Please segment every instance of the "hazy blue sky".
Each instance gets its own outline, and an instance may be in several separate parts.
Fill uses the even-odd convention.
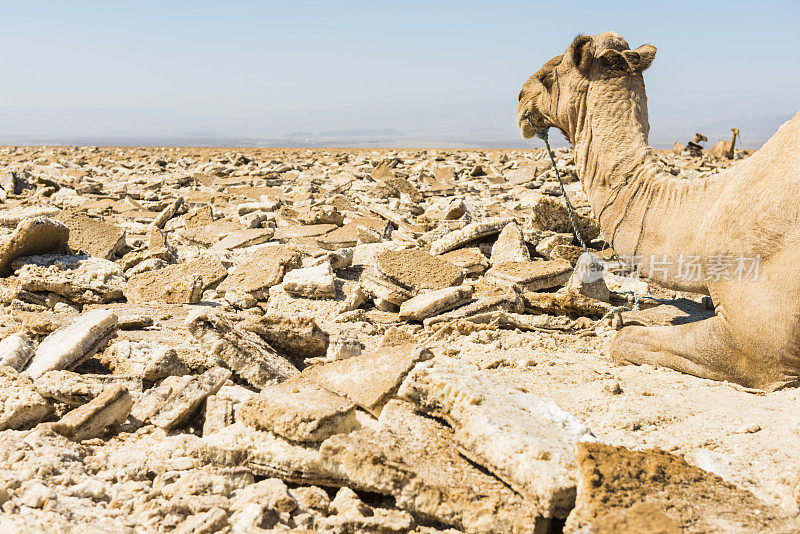
[[[0,85],[0,139],[51,139],[146,137],[303,137],[334,130],[393,129],[410,138],[440,142],[519,142],[514,123],[515,98],[523,81],[548,59],[564,50],[576,34],[616,30],[634,47],[649,41],[660,49],[646,79],[654,138],[686,131],[686,138],[701,126],[726,132],[728,121],[740,121],[744,142],[800,109],[800,6],[799,2],[670,2],[666,8],[651,3],[583,2],[341,2],[151,1],[2,2],[0,25],[3,81]]]

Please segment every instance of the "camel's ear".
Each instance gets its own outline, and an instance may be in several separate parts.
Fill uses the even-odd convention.
[[[636,73],[640,73],[649,67],[655,57],[656,49],[653,45],[644,45],[635,50],[625,50],[621,52],[611,49],[606,49],[600,52],[598,57],[604,70],[612,76],[619,76]]]
[[[624,56],[619,51],[609,48],[600,52],[597,57],[603,70],[607,73],[613,76],[621,76],[630,72],[630,67]]]
[[[592,38],[586,35],[579,35],[574,40],[564,55],[564,57],[569,59],[570,62],[582,72],[586,72],[591,64],[593,57],[594,48],[592,42]]]
[[[630,50],[622,52],[622,54],[628,64],[631,71],[637,73],[641,73],[649,67],[654,59],[657,50],[655,46],[647,44],[640,47],[635,50]]]

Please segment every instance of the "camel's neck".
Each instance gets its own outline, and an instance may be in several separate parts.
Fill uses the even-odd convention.
[[[730,144],[730,148],[728,152],[729,154],[729,158],[732,158],[734,153],[735,144],[737,135],[733,132],[732,131],[732,136]]]
[[[649,127],[644,83],[639,75],[616,80],[614,85],[590,87],[584,108],[580,110],[576,131],[570,132],[582,184],[601,227],[603,236],[623,259],[635,264],[645,276],[649,274],[654,258],[659,259],[664,255],[699,255],[702,245],[696,242],[695,230],[706,208],[711,205],[714,195],[706,182],[677,179],[662,170],[648,144]],[[665,285],[688,290],[699,290],[695,286],[667,280]]]

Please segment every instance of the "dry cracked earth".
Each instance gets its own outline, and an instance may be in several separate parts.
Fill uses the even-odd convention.
[[[556,151],[580,228],[604,266],[601,279],[585,284],[572,271],[587,258],[575,241],[553,172],[542,150],[297,150],[180,148],[10,147],[0,149],[0,532],[328,532],[482,532],[792,532],[800,529],[800,390],[766,393],[647,366],[615,366],[607,352],[616,330],[626,324],[661,325],[702,318],[711,313],[700,296],[667,291],[653,282],[620,275],[620,266],[600,237],[567,149]],[[675,175],[691,181],[734,163],[662,153],[660,162]]]

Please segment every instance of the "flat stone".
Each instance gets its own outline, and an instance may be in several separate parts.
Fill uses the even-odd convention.
[[[74,441],[81,441],[101,436],[108,427],[119,425],[127,418],[130,413],[133,401],[125,385],[117,384],[107,388],[99,395],[87,403],[69,412],[56,423],[52,427],[54,431]]]
[[[482,275],[490,266],[490,262],[482,252],[476,247],[465,248],[457,249],[443,254],[439,257],[457,266],[467,275]]]
[[[302,224],[298,225],[290,225],[275,229],[273,239],[283,243],[289,243],[294,239],[316,237],[322,236],[338,228],[336,224],[321,224],[305,225]]]
[[[582,247],[569,244],[562,244],[554,246],[550,254],[550,259],[557,260],[559,259],[567,261],[572,265],[575,266],[581,255],[585,253],[584,249]]]
[[[144,341],[119,340],[99,358],[101,363],[117,375],[124,375],[136,377],[143,380],[152,381],[160,380],[168,376],[183,375],[188,373],[188,368],[178,357],[176,351],[172,348],[156,342]]]
[[[547,195],[539,195],[532,203],[532,215],[531,224],[534,229],[555,231],[553,232],[572,234],[573,230],[566,204],[562,197],[556,198]],[[574,217],[577,225],[583,237],[587,242],[597,238],[600,233],[599,226],[592,218],[584,215],[578,211],[573,211]]]
[[[382,164],[371,173],[371,177],[375,180],[387,186],[398,196],[401,194],[407,194],[413,202],[418,202],[422,200],[422,195],[418,189],[406,179],[396,176],[389,168]]]
[[[229,370],[219,367],[206,370],[203,374],[190,377],[182,386],[175,389],[149,418],[150,422],[168,431],[178,428],[191,417],[207,397],[216,393],[231,375]]]
[[[229,234],[210,247],[214,250],[227,250],[257,245],[264,243],[272,239],[275,231],[271,228],[257,228],[253,229],[246,229],[233,232]]]
[[[599,443],[578,443],[576,447],[578,484],[575,508],[568,518],[565,532],[595,524],[608,525],[615,518],[641,503],[645,502],[656,507],[664,515],[677,525],[675,532],[786,532],[797,530],[791,526],[794,519],[782,519],[783,514],[776,509],[765,505],[751,493],[725,481],[716,475],[689,464],[682,458],[658,449],[636,451]],[[605,528],[597,532],[611,532]]]
[[[118,328],[117,316],[112,312],[101,309],[96,309],[82,314],[46,337],[38,346],[35,354],[24,373],[34,379],[51,370],[70,369],[76,367],[105,346],[111,338],[115,336]]]
[[[387,430],[382,446],[393,450],[399,461],[414,473],[414,478],[395,495],[397,506],[429,520],[452,526],[466,532],[518,533],[537,532],[546,525],[544,519],[536,517],[536,510],[501,481],[477,468],[461,454],[454,440],[454,431],[434,419],[417,414],[410,403],[393,400],[386,405],[380,417],[381,426]]]
[[[388,280],[413,292],[424,290],[437,290],[460,284],[463,280],[463,273],[459,268],[447,261],[434,256],[421,249],[408,249],[398,251],[388,250],[378,255],[375,264],[377,272]]]
[[[334,298],[336,295],[335,276],[329,263],[325,263],[320,265],[296,269],[287,272],[284,277],[282,287],[286,292],[296,296],[311,298]]]
[[[92,256],[109,260],[122,251],[126,245],[126,230],[102,220],[89,217],[81,213],[72,213],[62,212],[55,218],[69,227],[69,247],[76,251],[84,251]]]
[[[257,335],[243,329],[229,320],[221,311],[205,308],[191,312],[185,322],[191,334],[215,356],[220,364],[230,369],[253,386],[261,388],[272,382],[279,382],[299,373],[289,360],[280,355]]]
[[[328,334],[321,330],[313,317],[305,316],[279,314],[275,311],[260,317],[246,320],[242,325],[243,329],[256,333],[264,339],[272,346],[282,353],[301,360],[308,358],[320,357],[325,356],[328,346]]]
[[[21,375],[15,370],[7,366],[0,366],[0,430],[13,429],[18,429],[32,426],[51,414],[53,410],[53,406],[36,391],[31,380]]]
[[[58,370],[47,372],[35,380],[34,385],[37,391],[44,397],[50,400],[66,404],[70,406],[79,406],[89,402],[111,387],[122,386],[134,397],[141,395],[143,389],[142,380],[136,377],[92,374],[79,374],[71,371]]]
[[[612,306],[608,303],[577,293],[564,292],[554,293],[535,292],[525,291],[522,296],[526,313],[560,315],[569,314],[591,316],[601,316],[611,310]]]
[[[13,368],[18,371],[22,371],[36,352],[32,342],[25,333],[15,333],[7,336],[0,342],[0,366],[8,366]]]
[[[75,255],[42,255],[19,257],[12,264],[21,288],[27,291],[40,292],[50,291],[79,304],[107,303],[122,299],[125,286],[125,275],[119,266],[108,260],[89,256]]]
[[[278,477],[287,482],[313,484],[327,486],[341,486],[345,483],[343,477],[336,475],[323,465],[318,444],[295,443],[267,431],[257,430],[239,421],[214,433],[203,437],[201,441],[191,452],[205,463],[212,463],[216,465],[236,467],[243,466],[251,470],[255,476]]]
[[[574,504],[576,487],[573,445],[580,441],[595,441],[594,436],[583,422],[558,407],[554,402],[525,393],[497,381],[476,367],[448,357],[439,358],[417,364],[402,385],[397,395],[412,402],[424,412],[447,421],[454,430],[454,438],[463,453],[471,460],[488,469],[534,505],[538,516],[565,518]]]
[[[12,273],[11,262],[20,257],[66,251],[69,234],[69,229],[64,224],[45,217],[35,217],[21,220],[12,233],[6,236],[0,237],[0,277],[8,276]]]
[[[34,219],[52,217],[59,213],[61,210],[54,206],[18,206],[5,210],[0,210],[0,226],[7,227],[16,227],[23,221],[27,219]],[[23,255],[29,255],[35,253],[27,253]]]
[[[371,270],[362,276],[362,287],[365,293],[375,299],[379,299],[395,305],[399,305],[412,297],[412,293],[406,289],[378,275]]]
[[[556,233],[541,238],[536,245],[536,252],[546,259],[556,259],[551,257],[551,253],[554,248],[559,245],[569,245],[574,241],[574,236],[570,233]]]
[[[358,226],[364,226],[370,228],[385,236],[388,231],[388,222],[382,219],[370,217],[359,217],[341,227],[318,238],[317,243],[323,248],[330,250],[336,250],[340,248],[350,248],[355,247],[358,243]]]
[[[269,288],[281,283],[287,271],[301,266],[301,255],[299,251],[291,247],[281,245],[261,248],[248,257],[245,262],[237,266],[217,288],[219,292],[231,292],[250,295],[257,299],[266,299],[269,295]]]
[[[405,376],[417,362],[428,360],[433,356],[430,350],[414,344],[380,347],[373,351],[367,351],[355,357],[312,366],[304,370],[302,375],[312,382],[336,394],[347,398],[365,410],[377,416],[385,404],[394,394]]]
[[[156,301],[174,304],[197,303],[200,299],[203,291],[213,287],[227,276],[227,271],[217,256],[211,255],[194,260],[190,262],[136,274],[129,279],[125,289],[125,296],[129,302],[139,304]]]
[[[440,255],[444,253],[464,246],[476,240],[499,233],[509,221],[509,219],[492,218],[479,222],[471,223],[461,229],[449,233],[433,242],[430,251],[432,255]]]
[[[265,387],[261,392],[240,406],[237,412],[237,418],[249,425],[262,430],[268,430],[292,441],[307,442],[321,442],[336,433],[347,432],[359,426],[355,414],[355,405],[345,398],[329,392],[300,375],[279,384]]]
[[[569,262],[562,260],[549,260],[547,261],[512,262],[496,265],[486,272],[484,279],[487,283],[498,286],[509,286],[521,290],[536,291],[563,285],[568,281],[573,269]]]
[[[439,290],[423,292],[412,298],[402,303],[400,307],[400,319],[410,321],[420,321],[424,319],[452,309],[467,303],[471,300],[473,291],[472,287],[468,285],[449,287]]]
[[[503,228],[497,240],[492,247],[490,262],[493,266],[509,262],[527,262],[531,260],[530,254],[524,239],[521,229],[513,220]]]

